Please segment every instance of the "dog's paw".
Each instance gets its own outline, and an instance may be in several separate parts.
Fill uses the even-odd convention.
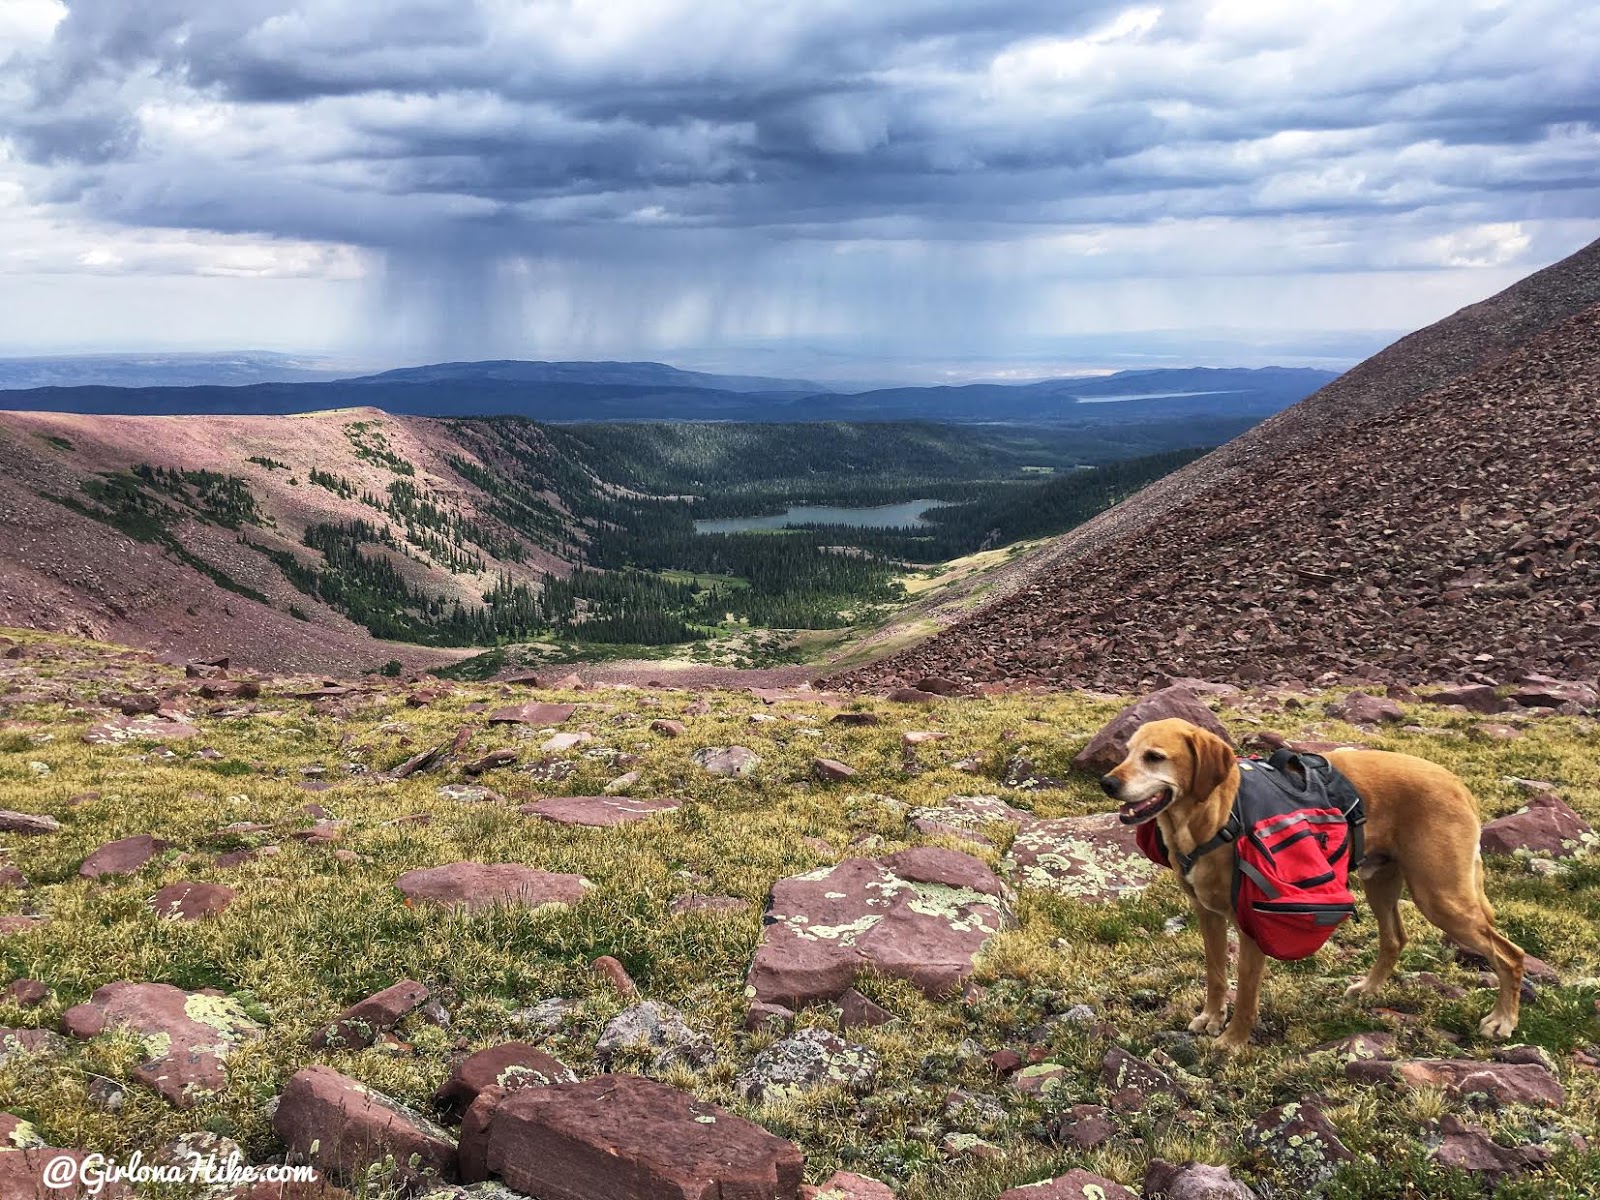
[[[1376,995],[1377,989],[1369,986],[1368,982],[1363,978],[1347,987],[1343,994],[1344,1001],[1358,1003],[1370,999]]]
[[[1516,1022],[1512,1018],[1503,1017],[1493,1012],[1480,1023],[1479,1032],[1485,1038],[1498,1041],[1508,1039],[1514,1031]]]
[[[1250,1042],[1250,1035],[1248,1031],[1237,1032],[1230,1027],[1217,1038],[1215,1045],[1225,1053],[1231,1055],[1239,1054],[1246,1049]]]
[[[1202,1012],[1189,1023],[1188,1030],[1192,1033],[1202,1033],[1215,1036],[1222,1032],[1224,1025],[1224,1019],[1222,1014],[1214,1015]]]

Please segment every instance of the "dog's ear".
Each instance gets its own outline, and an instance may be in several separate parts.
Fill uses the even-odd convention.
[[[1207,730],[1196,728],[1187,733],[1191,764],[1190,797],[1195,801],[1202,801],[1224,782],[1234,765],[1234,754],[1226,742]]]

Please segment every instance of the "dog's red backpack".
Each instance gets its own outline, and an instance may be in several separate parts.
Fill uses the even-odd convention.
[[[1235,856],[1233,902],[1238,924],[1270,957],[1282,960],[1302,959],[1318,951],[1339,924],[1356,912],[1347,877],[1363,860],[1364,802],[1351,783],[1323,757],[1280,749],[1269,759],[1240,759],[1240,787],[1231,816],[1220,833],[1174,863],[1186,877],[1201,856],[1231,843]],[[1138,829],[1140,847],[1157,862],[1169,862],[1156,822],[1152,821]]]

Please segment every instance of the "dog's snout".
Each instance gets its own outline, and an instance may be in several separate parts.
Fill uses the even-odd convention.
[[[1112,774],[1107,774],[1102,776],[1099,782],[1102,789],[1108,796],[1114,798],[1118,796],[1122,785],[1120,780]]]

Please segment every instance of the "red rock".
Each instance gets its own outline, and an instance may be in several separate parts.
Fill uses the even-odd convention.
[[[590,884],[582,876],[547,872],[519,864],[484,864],[464,861],[431,868],[418,869],[404,873],[395,882],[408,901],[461,907],[473,911],[498,905],[511,905],[535,908],[548,904],[574,904],[583,898]]]
[[[591,970],[606,979],[620,996],[627,997],[637,995],[637,987],[621,962],[613,956],[605,955],[596,958],[591,964]]]
[[[885,698],[892,702],[899,703],[932,705],[942,698],[938,695],[916,688],[901,687],[889,691]]]
[[[428,989],[422,984],[407,978],[360,1001],[348,1008],[331,1024],[313,1034],[308,1043],[314,1049],[367,1047],[373,1044],[379,1033],[392,1029],[401,1019],[424,1003],[429,997]]]
[[[39,835],[60,832],[60,824],[55,818],[42,814],[23,813],[7,810],[0,810],[0,832],[29,835]]]
[[[508,1042],[475,1052],[456,1064],[449,1078],[434,1094],[433,1103],[443,1111],[458,1115],[463,1113],[486,1088],[496,1087],[508,1090],[574,1082],[577,1077],[564,1063],[541,1049],[525,1042]]]
[[[136,872],[170,847],[170,843],[149,835],[137,835],[105,844],[90,853],[80,866],[78,875],[88,878],[97,878],[103,875],[126,874]]]
[[[960,695],[967,690],[963,684],[947,678],[936,676],[926,676],[913,683],[912,687],[916,690],[938,696],[948,697]]]
[[[213,861],[213,865],[220,868],[234,868],[254,860],[259,856],[259,851],[252,849],[244,849],[224,853],[217,856]]]
[[[800,1200],[895,1200],[894,1191],[882,1182],[841,1170],[836,1172],[819,1186],[802,1186],[799,1193]]]
[[[1111,1093],[1111,1107],[1118,1112],[1133,1112],[1142,1109],[1150,1096],[1160,1094],[1172,1095],[1183,1101],[1187,1101],[1187,1093],[1169,1074],[1143,1059],[1135,1057],[1118,1047],[1112,1047],[1103,1060],[1100,1075],[1101,1082]]]
[[[90,1182],[82,1182],[75,1176],[71,1182],[57,1187],[47,1187],[44,1180],[47,1167],[56,1159],[67,1158],[80,1165],[89,1156],[87,1151],[46,1146],[32,1125],[9,1113],[0,1113],[0,1196],[7,1200],[133,1200],[134,1192],[123,1182],[106,1182],[103,1186],[95,1187],[97,1168],[87,1171]]]
[[[763,1002],[755,1002],[750,1005],[746,1012],[745,1027],[748,1031],[786,1033],[793,1025],[795,1014],[791,1009],[782,1005]]]
[[[151,897],[150,906],[156,915],[163,918],[190,921],[217,915],[226,909],[237,896],[236,890],[223,885],[193,881],[172,884],[162,888]]]
[[[0,862],[0,887],[27,887],[26,877],[11,863]]]
[[[462,772],[470,776],[477,776],[492,770],[513,765],[518,759],[518,751],[507,748],[493,751],[462,767]]]
[[[651,731],[668,738],[675,738],[683,736],[686,732],[686,726],[680,721],[669,719],[658,719],[651,722],[650,727]]]
[[[1558,680],[1541,676],[1528,678],[1512,692],[1510,699],[1517,704],[1526,707],[1549,708],[1561,708],[1569,705],[1580,710],[1593,709],[1600,700],[1595,687],[1590,684],[1578,681]]]
[[[83,736],[82,741],[92,745],[116,745],[138,740],[160,742],[193,738],[201,732],[198,728],[182,721],[163,719],[154,715],[119,716],[92,726]]]
[[[1283,1174],[1304,1186],[1317,1184],[1332,1175],[1341,1163],[1353,1160],[1354,1156],[1339,1138],[1338,1133],[1314,1098],[1304,1097],[1298,1101],[1276,1107],[1262,1114],[1244,1132],[1242,1143],[1261,1154]]]
[[[210,990],[190,994],[168,984],[117,981],[98,988],[88,1002],[69,1008],[62,1017],[63,1029],[76,1038],[91,1038],[111,1029],[126,1029],[144,1038],[147,1051],[156,1055],[135,1068],[134,1076],[178,1107],[189,1108],[199,1099],[220,1092],[227,1086],[226,1059],[241,1045],[260,1036],[261,1030],[238,1003]]]
[[[1359,691],[1354,691],[1327,706],[1328,713],[1353,725],[1371,725],[1402,722],[1406,715],[1400,705],[1389,699],[1375,696]]]
[[[37,979],[17,979],[5,986],[4,995],[8,1001],[22,1008],[33,1007],[47,1000],[49,996],[49,988]]]
[[[747,1200],[797,1200],[803,1163],[799,1149],[749,1121],[662,1084],[641,1077],[607,1075],[577,1083],[483,1095],[478,1104],[494,1099],[492,1110],[463,1129],[462,1157],[463,1177],[468,1182],[493,1176],[514,1190],[550,1200],[709,1200],[717,1196]]]
[[[1010,920],[1007,890],[977,858],[924,846],[882,859],[852,859],[776,883],[763,935],[747,980],[757,1000],[793,1007],[840,996],[866,968],[909,981],[931,996],[953,994],[972,971],[974,955]],[[813,926],[827,931],[825,935],[812,934]]]
[[[1083,1104],[1073,1106],[1062,1113],[1055,1127],[1055,1139],[1066,1145],[1081,1150],[1091,1149],[1104,1144],[1117,1136],[1117,1129],[1109,1109],[1098,1105]]]
[[[1509,854],[1521,849],[1558,857],[1572,856],[1592,838],[1592,828],[1559,797],[1548,793],[1532,797],[1524,808],[1516,813],[1493,820],[1483,826],[1480,841],[1483,852],[1489,854]]]
[[[1168,687],[1152,693],[1125,708],[1097,733],[1073,759],[1074,767],[1099,775],[1116,766],[1126,755],[1128,740],[1140,726],[1160,719],[1181,718],[1221,736],[1230,746],[1234,744],[1231,735],[1207,706],[1196,695],[1181,687]]]
[[[846,711],[835,714],[830,720],[830,724],[835,724],[852,727],[870,727],[882,725],[883,720],[878,714],[866,711]]]
[[[398,1102],[320,1064],[301,1070],[286,1083],[271,1123],[274,1131],[287,1148],[291,1161],[310,1163],[337,1180],[359,1181],[369,1165],[392,1157],[398,1182],[413,1189],[430,1181],[456,1179],[457,1146],[444,1130]]]
[[[1112,1180],[1082,1169],[1075,1169],[1065,1174],[1043,1182],[1010,1189],[1002,1193],[998,1200],[1138,1200],[1138,1194]]]
[[[10,935],[30,932],[46,923],[44,918],[22,915],[0,916],[0,935]]]
[[[1565,1091],[1553,1073],[1541,1063],[1501,1063],[1462,1059],[1446,1060],[1413,1059],[1394,1061],[1357,1061],[1346,1065],[1346,1076],[1358,1082],[1394,1082],[1409,1090],[1436,1087],[1455,1097],[1485,1094],[1498,1104],[1524,1104],[1560,1108],[1565,1102]]]
[[[497,709],[489,714],[488,724],[515,724],[542,727],[558,725],[569,719],[576,710],[576,705],[536,702],[530,701]]]
[[[1147,1164],[1143,1187],[1146,1200],[1255,1200],[1255,1193],[1232,1176],[1228,1168],[1196,1163],[1177,1165],[1153,1158]]]
[[[428,748],[407,759],[395,767],[384,773],[384,777],[393,780],[402,780],[428,771],[440,764],[450,748],[442,743]]]
[[[1457,705],[1479,714],[1490,715],[1504,711],[1511,705],[1499,697],[1496,687],[1486,684],[1472,684],[1468,683],[1438,689],[1421,694],[1418,698],[1421,702],[1444,705]]]
[[[825,783],[846,782],[858,774],[855,768],[833,759],[825,758],[816,758],[812,766],[812,774],[818,780]]]
[[[1551,1151],[1537,1144],[1524,1144],[1513,1147],[1498,1146],[1482,1129],[1466,1124],[1453,1114],[1446,1114],[1441,1121],[1442,1140],[1432,1155],[1440,1165],[1499,1180],[1544,1166],[1551,1157]]]
[[[844,993],[839,1002],[841,1007],[840,1028],[845,1030],[861,1027],[870,1027],[886,1024],[896,1019],[895,1015],[877,1004],[853,988]]]
[[[675,810],[681,806],[681,801],[667,798],[637,798],[614,795],[553,797],[520,806],[519,811],[526,815],[538,817],[558,824],[597,827],[612,827],[645,819],[660,813]]]

